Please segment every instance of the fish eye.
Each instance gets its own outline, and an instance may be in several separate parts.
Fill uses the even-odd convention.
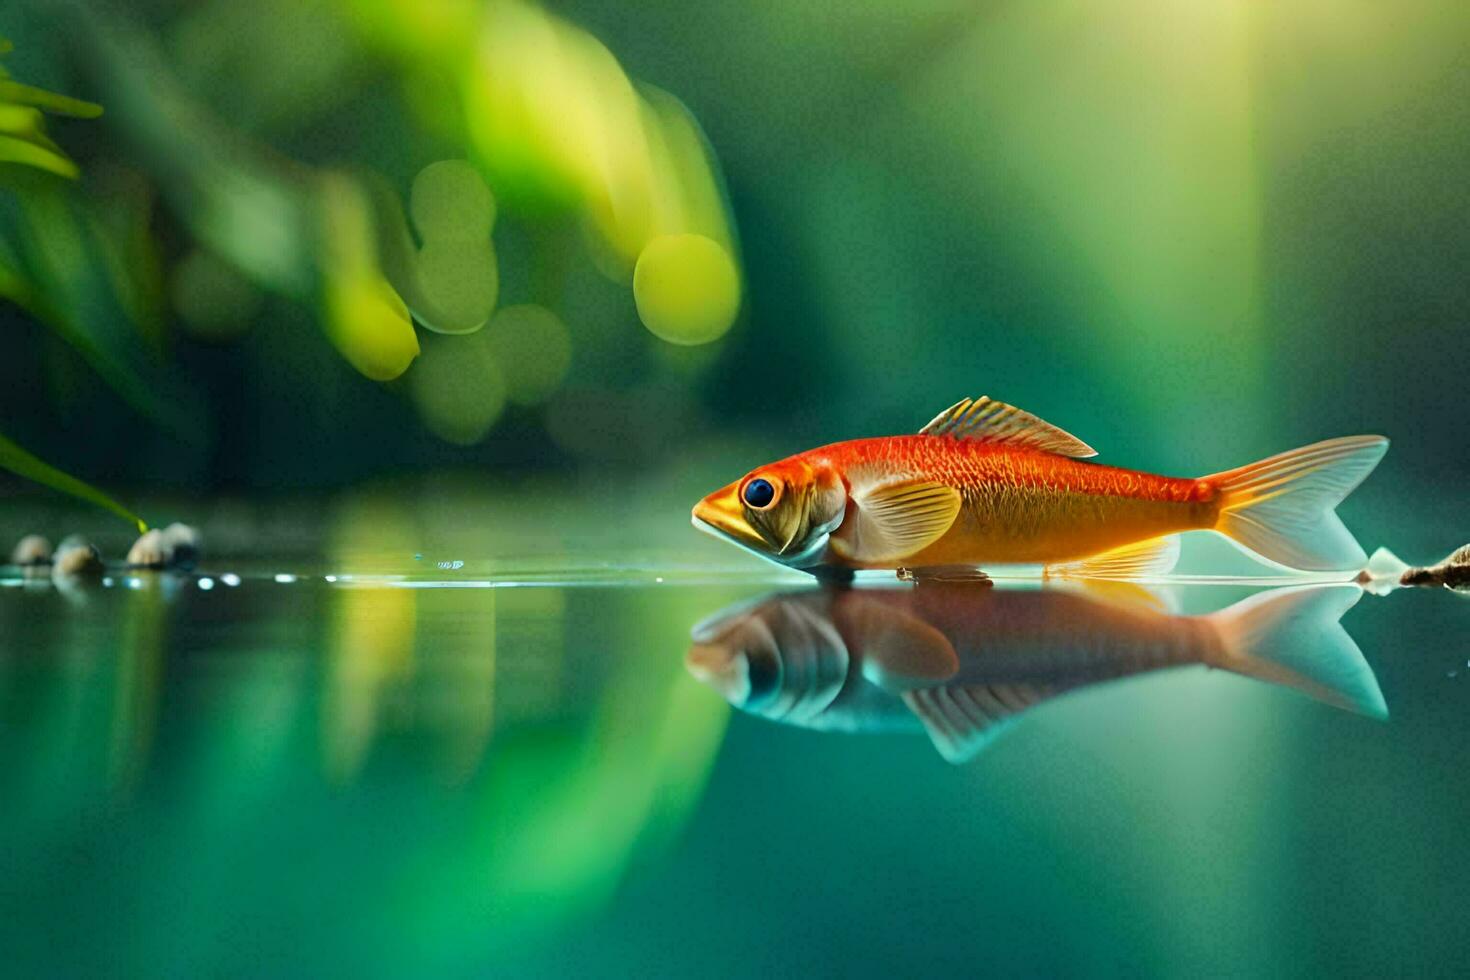
[[[747,482],[742,492],[742,497],[745,503],[754,509],[762,509],[769,506],[773,501],[776,494],[775,487],[767,479],[757,478]]]
[[[742,652],[746,670],[746,678],[748,686],[744,706],[754,707],[778,692],[781,684],[782,674],[779,656],[766,656],[755,650],[746,650]]]

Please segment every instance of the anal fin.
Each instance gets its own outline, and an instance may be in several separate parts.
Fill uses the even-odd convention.
[[[907,691],[902,694],[904,702],[922,722],[934,746],[947,761],[958,764],[970,760],[1005,730],[1018,714],[1056,693],[1051,686],[1016,684],[955,684]]]
[[[1137,579],[1167,574],[1176,566],[1180,553],[1180,539],[1177,533],[1138,542],[1082,559],[1046,565],[1046,577],[1109,579]]]
[[[1171,586],[1150,586],[1121,579],[1107,579],[1091,578],[1076,583],[1083,594],[1113,608],[1130,609],[1143,614],[1168,615],[1177,615],[1179,611],[1178,597]]]
[[[959,671],[959,657],[950,640],[935,626],[877,599],[855,594],[842,603],[842,632],[853,637],[852,648],[861,655],[863,676],[870,682],[890,692],[899,692],[917,687],[931,687],[949,680]]]

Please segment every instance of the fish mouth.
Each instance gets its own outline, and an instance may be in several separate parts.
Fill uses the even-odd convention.
[[[765,557],[770,557],[770,546],[758,532],[745,520],[743,507],[738,496],[739,485],[738,481],[710,494],[693,507],[692,520],[695,527],[728,539]]]
[[[738,706],[748,698],[750,691],[747,659],[724,643],[696,643],[692,645],[686,656],[685,665],[691,676],[715,690],[730,703]]]

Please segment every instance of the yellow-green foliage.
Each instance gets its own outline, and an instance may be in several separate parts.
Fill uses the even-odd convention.
[[[100,105],[56,94],[14,81],[0,66],[0,163],[15,163],[30,166],[69,179],[77,178],[78,167],[44,131],[43,110],[81,118],[95,118],[103,112]],[[141,519],[101,491],[49,465],[0,434],[0,467],[61,492],[89,501],[114,513],[137,526],[140,532],[148,528]],[[11,42],[0,37],[0,57],[12,50]],[[0,287],[0,297],[8,294]]]
[[[147,531],[147,525],[142,519],[101,491],[51,466],[0,434],[0,466],[18,475],[42,484],[50,488],[87,501],[110,511],[135,525],[140,532]]]
[[[35,167],[72,180],[78,175],[78,167],[44,131],[43,110],[80,118],[95,118],[103,113],[100,105],[60,95],[14,81],[4,69],[0,66],[0,162],[17,163]],[[0,57],[12,50],[11,42],[0,37]]]

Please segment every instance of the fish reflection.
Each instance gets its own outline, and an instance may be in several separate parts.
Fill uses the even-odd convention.
[[[927,584],[915,589],[803,591],[776,595],[719,612],[694,627],[686,668],[741,710],[800,727],[841,732],[925,731],[941,754],[952,763],[970,759],[1021,713],[1040,703],[1081,687],[1170,667],[1200,664],[1294,689],[1325,703],[1380,719],[1388,714],[1373,671],[1337,620],[1362,594],[1356,586],[1284,588],[1254,595],[1220,611],[1200,616],[1170,615],[1144,590],[1126,584],[1104,588],[1012,590],[963,584]]]

